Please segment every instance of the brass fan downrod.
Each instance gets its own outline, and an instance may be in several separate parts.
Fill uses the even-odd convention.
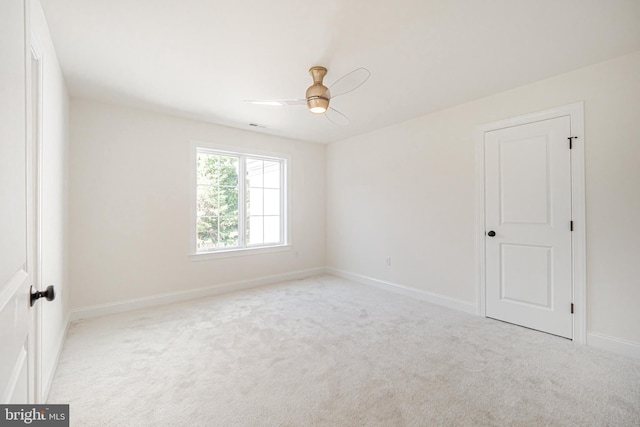
[[[327,87],[323,85],[323,79],[327,72],[326,67],[316,66],[310,68],[309,72],[313,79],[314,84],[307,89],[306,94],[307,103],[309,110],[313,113],[320,114],[326,112],[329,106],[328,89]]]

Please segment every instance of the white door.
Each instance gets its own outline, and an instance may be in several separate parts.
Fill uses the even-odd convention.
[[[572,303],[571,191],[570,116],[563,116],[493,131],[485,133],[485,190],[486,316],[572,339],[573,326]]]
[[[39,397],[36,382],[37,376],[35,358],[34,310],[30,308],[30,288],[33,283],[35,245],[36,240],[33,234],[34,215],[32,170],[34,154],[29,144],[26,107],[27,103],[27,24],[24,0],[0,1],[0,237],[0,393],[1,403],[35,403]]]

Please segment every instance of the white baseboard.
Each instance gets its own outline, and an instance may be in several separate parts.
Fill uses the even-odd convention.
[[[599,348],[630,357],[640,359],[640,344],[631,342],[617,338],[594,333],[587,333],[587,345],[594,347]]]
[[[331,267],[327,267],[326,272],[342,278],[373,286],[378,288],[414,298],[442,306],[477,315],[478,311],[477,304],[426,291],[408,287],[376,279],[342,270],[336,269]]]
[[[71,315],[71,321],[108,315],[131,311],[139,309],[163,305],[216,295],[268,285],[284,281],[301,279],[325,273],[325,268],[313,268],[311,269],[294,271],[281,274],[234,282],[186,291],[162,294],[143,298],[133,299],[72,310]]]
[[[44,380],[42,386],[42,395],[43,403],[48,403],[48,398],[49,394],[56,371],[59,364],[59,360],[62,353],[63,347],[66,339],[70,324],[71,313],[66,315],[65,323],[65,327],[62,333],[59,338],[57,345],[57,349],[51,371],[48,376]]]

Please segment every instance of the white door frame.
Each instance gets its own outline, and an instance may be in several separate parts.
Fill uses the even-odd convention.
[[[29,146],[32,151],[31,156],[32,168],[28,177],[29,186],[34,192],[31,196],[33,221],[32,222],[32,242],[34,246],[33,261],[33,282],[34,290],[41,291],[43,287],[42,280],[42,208],[43,160],[42,156],[43,146],[43,131],[42,127],[43,107],[43,54],[36,36],[32,33],[29,40],[30,48],[28,57],[31,64],[27,81],[29,95],[27,101],[28,108],[27,121],[29,140]],[[42,352],[42,316],[41,301],[32,307],[34,313],[33,324],[31,329],[34,339],[34,343],[32,348],[35,366],[35,403],[43,403]],[[37,68],[32,67],[34,62]]]
[[[41,121],[42,113],[42,86],[41,51],[31,30],[31,0],[24,0],[25,20],[25,101],[26,109],[25,113],[26,161],[26,206],[27,266],[31,276],[31,284],[34,291],[38,290],[42,272],[41,267],[41,184],[42,170],[41,159],[42,149],[41,145],[42,137]],[[29,342],[29,384],[31,389],[29,393],[29,400],[36,404],[42,403],[40,345],[40,323],[41,313],[39,305],[35,305],[29,308],[29,317],[30,321],[28,338]],[[34,59],[39,67],[36,71],[32,69]],[[38,98],[34,106],[34,94]]]
[[[572,236],[572,294],[574,306],[573,331],[573,341],[580,344],[586,344],[586,312],[587,308],[586,293],[586,235],[585,174],[584,102],[579,102],[546,110],[488,123],[479,127],[476,146],[476,239],[477,265],[476,272],[478,315],[486,317],[485,237],[485,172],[484,168],[485,158],[485,133],[514,126],[566,116],[570,116],[571,126],[571,136],[576,137],[573,141],[571,150],[572,208],[573,231]]]

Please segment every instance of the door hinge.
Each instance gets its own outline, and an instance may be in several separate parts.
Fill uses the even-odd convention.
[[[574,224],[572,220],[570,222],[570,231],[574,231]]]
[[[574,305],[575,304],[571,303],[571,314],[574,314]]]
[[[569,148],[572,149],[572,145],[573,139],[577,139],[579,137],[575,136],[571,136],[573,137],[568,137],[569,143]]]

